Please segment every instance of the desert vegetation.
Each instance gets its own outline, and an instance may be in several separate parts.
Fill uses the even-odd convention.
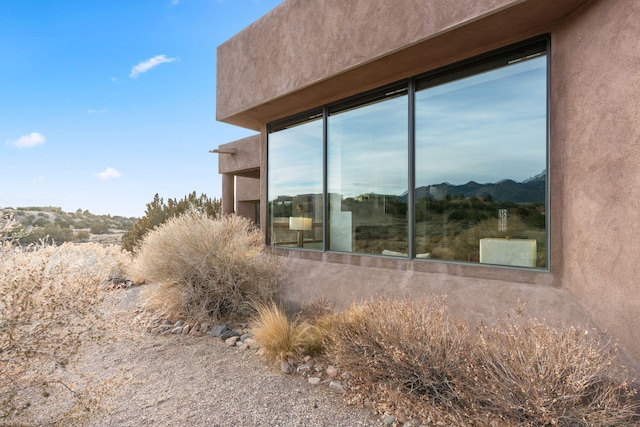
[[[246,318],[253,312],[256,304],[269,302],[275,299],[281,277],[280,263],[278,259],[265,253],[262,235],[248,219],[237,216],[215,218],[197,211],[191,211],[170,219],[147,234],[137,248],[130,275],[137,281],[150,281],[162,284],[158,294],[148,297],[156,310],[164,310],[174,315],[193,319],[210,320]]]
[[[114,243],[118,241],[126,231],[130,229],[137,220],[137,218],[117,216],[93,214],[87,210],[78,209],[74,212],[66,212],[54,207],[34,207],[2,208],[2,215],[5,220],[11,218],[14,222],[15,227],[8,235],[15,237],[15,241],[23,246],[36,243],[45,238],[51,243],[60,245],[66,242],[85,242],[103,240],[110,240]]]
[[[337,314],[325,310],[326,304],[309,303],[305,312],[314,314],[303,321],[299,315],[286,322],[284,311],[272,306],[261,308],[253,326],[256,339],[268,348],[267,356],[278,360],[322,351],[326,358],[348,374],[351,391],[347,399],[353,403],[370,402],[381,413],[392,413],[400,423],[458,425],[559,426],[636,425],[640,421],[637,391],[628,384],[626,373],[618,368],[616,346],[602,335],[579,327],[553,327],[538,319],[527,318],[521,311],[497,320],[494,325],[473,327],[450,316],[444,297],[417,301],[377,299],[353,306]]]
[[[111,275],[118,274],[128,260],[119,247],[89,243],[78,245],[67,243],[57,246],[45,240],[26,246],[18,244],[23,228],[11,218],[5,218],[0,224],[0,425],[38,425],[59,423],[64,419],[66,425],[79,423],[95,409],[104,387],[100,384],[84,387],[64,382],[63,372],[83,342],[101,339],[103,324],[98,306],[103,296],[100,284]],[[44,420],[41,411],[31,411],[35,407],[46,407],[48,399],[64,393],[65,406],[48,409]]]
[[[109,386],[86,381],[82,385],[66,383],[62,374],[83,343],[101,339],[105,321],[99,309],[106,287],[100,284],[114,276],[130,277],[134,283],[154,282],[155,286],[146,288],[147,311],[196,322],[215,321],[247,323],[255,340],[261,345],[266,359],[296,363],[308,356],[338,367],[347,385],[346,402],[372,405],[380,414],[394,414],[397,423],[461,425],[547,426],[636,425],[640,421],[638,398],[617,358],[617,346],[603,334],[577,326],[556,327],[528,316],[520,307],[489,324],[473,326],[451,316],[444,297],[416,301],[375,299],[354,305],[343,311],[335,311],[329,298],[304,303],[299,312],[286,314],[278,298],[278,289],[284,278],[281,261],[265,251],[262,234],[246,218],[214,215],[190,208],[184,213],[170,217],[146,231],[131,253],[115,245],[75,244],[49,245],[46,240],[26,246],[18,243],[25,233],[24,225],[7,216],[0,223],[0,423],[11,425],[57,424],[82,424],[96,413]],[[47,411],[46,420],[32,408],[45,406],[53,394],[68,394],[67,404]]]
[[[188,212],[197,212],[212,218],[218,218],[221,214],[221,201],[215,198],[210,198],[203,194],[197,196],[196,192],[192,192],[179,200],[175,199],[169,199],[165,202],[163,198],[156,193],[153,200],[146,205],[145,215],[136,221],[124,235],[122,239],[122,244],[124,249],[130,252],[135,253],[142,240],[149,232],[163,224],[170,219],[179,216]]]

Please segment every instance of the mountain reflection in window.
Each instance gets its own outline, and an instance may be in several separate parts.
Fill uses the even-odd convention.
[[[302,114],[269,125],[267,182],[269,206],[269,241],[271,245],[364,254],[547,269],[548,259],[547,195],[548,191],[547,166],[547,40],[539,40],[490,56],[454,66],[337,102],[311,114]],[[311,229],[292,229],[291,217],[311,218]]]
[[[429,258],[474,262],[482,262],[480,240],[485,239],[516,239],[531,242],[535,248],[535,259],[531,259],[531,267],[545,268],[547,256],[546,212],[547,110],[546,88],[547,82],[546,56],[542,55],[534,58],[418,91],[416,95],[416,143],[415,236],[416,252],[429,254]]]

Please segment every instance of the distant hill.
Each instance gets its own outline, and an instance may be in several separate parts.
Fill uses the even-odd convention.
[[[496,183],[487,183],[483,184],[472,181],[462,185],[454,185],[446,183],[417,187],[415,195],[416,201],[425,198],[438,200],[442,200],[448,195],[455,197],[461,195],[466,198],[482,198],[486,199],[490,196],[494,201],[508,201],[516,203],[545,203],[546,174],[544,170],[542,173],[526,180],[522,182],[516,182],[510,179],[506,179]],[[406,199],[406,194],[400,197]]]
[[[64,212],[60,207],[20,207],[16,208],[0,208],[2,217],[12,216],[15,222],[22,224],[30,235],[20,241],[24,243],[30,243],[48,235],[59,243],[66,241],[92,241],[114,243],[119,243],[123,234],[131,228],[138,218],[106,215],[96,215],[88,211],[79,209],[75,212]]]

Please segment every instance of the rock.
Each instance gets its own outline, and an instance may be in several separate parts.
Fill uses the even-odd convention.
[[[312,366],[309,364],[303,364],[297,367],[297,372],[305,372],[311,370]]]
[[[172,325],[172,322],[167,319],[166,319],[162,321],[162,325]]]
[[[232,337],[238,337],[238,339],[240,338],[240,334],[230,329],[229,329],[225,331],[220,335],[221,340],[222,339],[225,340]]]
[[[241,343],[241,341],[239,341],[241,344],[238,348],[239,351],[246,351],[250,349],[251,347],[246,343]]]
[[[182,320],[177,321],[174,325],[174,329],[176,327],[178,327],[182,326],[186,323]]]
[[[237,336],[233,336],[226,339],[225,338],[225,343],[226,345],[231,347],[236,345],[236,343],[239,339],[239,337]]]
[[[328,366],[326,370],[326,374],[331,378],[336,378],[339,372],[337,368],[335,366],[331,365],[329,366]]]
[[[263,347],[261,347],[257,350],[256,355],[260,356],[264,356],[266,353],[266,349]]]
[[[183,326],[182,330],[182,334],[188,334],[190,331],[190,326],[187,324]]]
[[[199,330],[200,331],[204,333],[208,332],[211,327],[211,324],[206,322],[204,322],[200,325]]]
[[[384,422],[385,425],[392,425],[396,420],[395,416],[391,415],[388,415],[390,416],[385,417],[383,422]]]
[[[257,349],[260,347],[258,343],[255,339],[251,338],[247,338],[249,339],[244,340],[244,343],[248,345],[251,349]]]
[[[346,393],[346,389],[343,384],[339,381],[333,381],[329,382],[329,389],[334,392],[342,394]]]
[[[183,330],[184,329],[180,326],[176,327],[174,327],[171,331],[172,334],[181,334]]]
[[[221,337],[224,332],[230,330],[227,325],[219,325],[210,330],[208,333],[214,337]]]
[[[312,358],[311,356],[307,355],[305,356],[304,356],[303,360],[305,363],[309,363]]]
[[[286,374],[290,374],[293,372],[293,368],[288,362],[284,361],[282,361],[280,367],[281,367],[281,371]]]
[[[244,342],[248,339],[251,339],[252,337],[253,336],[249,333],[245,333],[241,335],[240,340]]]
[[[161,324],[158,329],[161,331],[159,332],[164,332],[169,330],[172,329],[172,325],[166,324]]]
[[[313,385],[317,385],[320,384],[321,380],[321,378],[317,377],[309,377],[308,380],[309,383]]]

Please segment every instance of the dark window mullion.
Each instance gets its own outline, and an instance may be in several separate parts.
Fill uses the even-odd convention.
[[[322,138],[323,142],[323,206],[323,251],[328,251],[330,247],[329,222],[330,221],[329,214],[328,176],[328,154],[327,150],[328,146],[328,121],[329,111],[326,105],[323,109],[323,134]]]
[[[407,210],[408,232],[408,255],[410,259],[414,259],[416,254],[415,247],[415,161],[415,79],[410,79],[408,83],[408,189]]]

